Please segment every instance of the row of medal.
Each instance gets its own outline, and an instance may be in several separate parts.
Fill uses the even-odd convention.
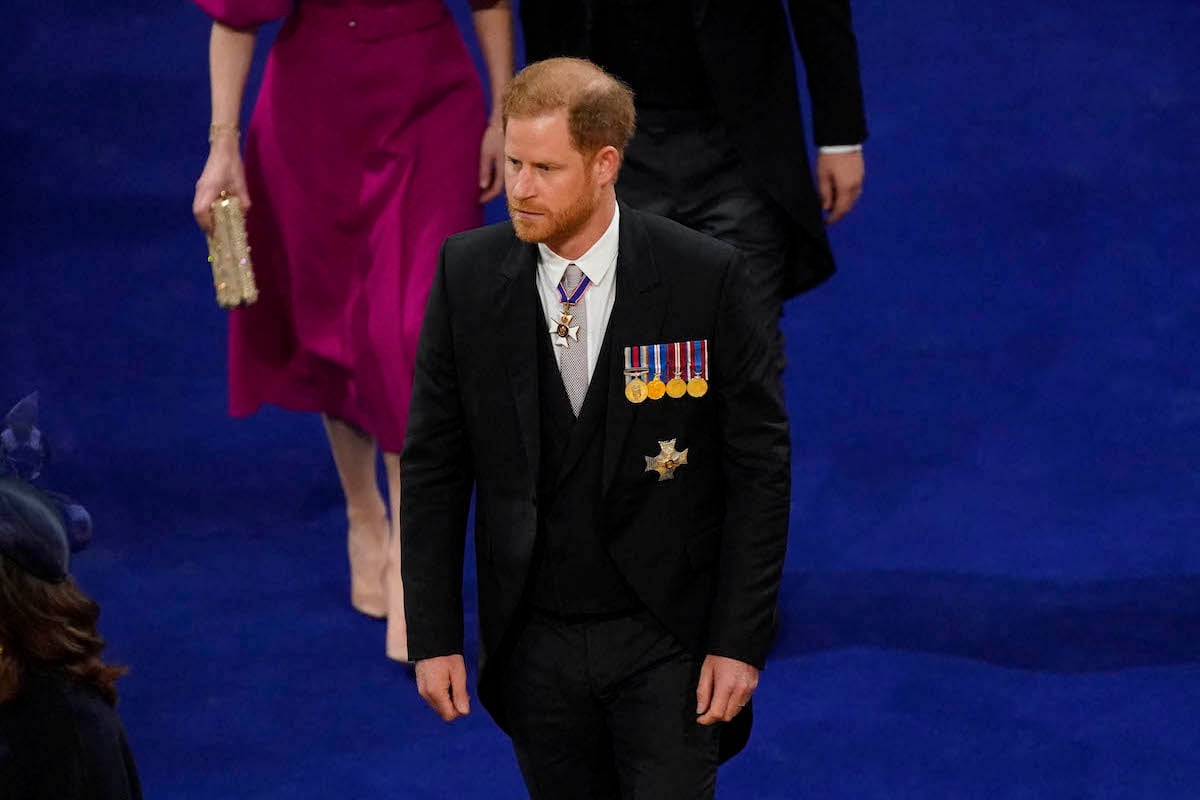
[[[703,397],[707,393],[709,368],[708,339],[681,342],[624,347],[624,360],[625,396],[633,404],[643,403],[646,399],[659,400],[665,396],[677,399],[686,395],[695,398]]]

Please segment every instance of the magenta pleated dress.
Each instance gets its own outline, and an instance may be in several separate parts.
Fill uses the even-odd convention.
[[[245,168],[252,206],[246,220],[260,297],[254,305],[231,312],[229,335],[230,413],[247,416],[268,402],[290,410],[322,412],[346,421],[376,437],[384,451],[400,452],[404,439],[418,336],[440,245],[447,236],[482,224],[478,184],[479,145],[486,121],[482,87],[456,23],[440,0],[195,0],[210,16],[233,27],[248,27],[287,15],[272,47],[245,140]]]

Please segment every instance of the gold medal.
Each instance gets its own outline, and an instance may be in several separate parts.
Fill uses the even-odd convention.
[[[631,403],[638,404],[643,402],[647,397],[647,387],[645,382],[640,378],[635,377],[626,384],[625,391],[625,396]]]
[[[667,345],[658,344],[650,347],[649,352],[653,377],[647,384],[647,394],[650,400],[659,400],[666,394],[666,385],[661,376],[665,373],[664,367],[667,361],[666,352]]]
[[[686,343],[687,366],[687,376],[686,393],[693,398],[703,397],[708,392],[708,383],[706,377],[708,370],[708,340],[691,340]]]
[[[681,376],[683,367],[680,343],[674,343],[669,346],[672,357],[669,362],[669,367],[673,373],[672,379],[667,382],[665,388],[667,395],[675,399],[682,398],[686,393],[686,382]]]

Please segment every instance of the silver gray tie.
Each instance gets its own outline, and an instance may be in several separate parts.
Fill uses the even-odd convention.
[[[559,366],[564,385],[574,413],[578,417],[587,390],[589,379],[587,337],[587,322],[586,307],[581,296],[579,303],[570,309],[572,326],[579,325],[578,340],[570,341],[567,347],[559,349]],[[567,266],[562,281],[562,289],[569,298],[583,279],[583,273],[576,264],[572,263]]]

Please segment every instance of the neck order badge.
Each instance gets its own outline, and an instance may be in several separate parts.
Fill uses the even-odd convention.
[[[549,331],[552,335],[555,346],[569,348],[571,340],[578,341],[579,337],[579,325],[571,326],[574,315],[570,313],[573,306],[579,303],[585,291],[590,285],[590,279],[585,276],[575,288],[569,298],[561,283],[557,288],[560,300],[563,305],[559,322],[550,326]]]

